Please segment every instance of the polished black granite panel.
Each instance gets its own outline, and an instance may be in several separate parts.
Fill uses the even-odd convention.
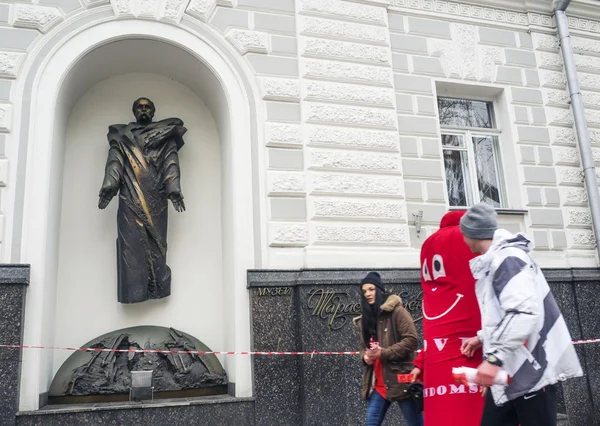
[[[262,379],[254,381],[254,394],[256,398],[256,410],[257,424],[295,425],[297,420],[302,416],[300,399],[301,361],[300,356],[281,356],[253,355],[254,377]],[[261,287],[257,291],[257,297],[252,298],[252,309],[253,327],[252,334],[254,351],[296,351],[300,346],[300,341],[297,324],[297,312],[291,288],[280,290],[276,287]],[[273,411],[272,406],[279,407]]]
[[[248,284],[253,310],[253,341],[255,350],[310,351],[355,351],[358,347],[358,334],[350,320],[358,314],[360,296],[359,283],[369,269],[312,269],[287,271],[248,271]],[[254,358],[254,377],[257,413],[257,424],[268,424],[277,420],[284,424],[316,425],[321,424],[343,424],[364,425],[366,405],[360,398],[362,364],[356,357],[348,355],[306,355],[259,358]],[[574,339],[585,337],[600,337],[599,309],[596,305],[600,272],[596,269],[580,269],[556,270],[544,271]],[[600,355],[600,345],[592,347],[577,347],[585,373],[584,377],[570,380],[559,386],[559,412],[568,413],[571,426],[587,426],[599,420],[600,414],[593,408],[600,405],[600,377],[595,381],[595,371],[600,371],[600,361],[595,354]],[[378,269],[387,288],[400,295],[416,322],[418,331],[421,336],[420,274],[416,269]],[[395,404],[391,407],[385,425],[404,425],[399,408]],[[290,405],[280,403],[284,399],[291,401]]]
[[[25,265],[0,265],[0,344],[13,345],[22,345],[24,314],[26,290],[29,283],[29,267]],[[21,368],[21,362],[22,349],[0,348],[0,425],[11,426],[15,424],[15,414],[18,410],[19,398],[19,387]]]

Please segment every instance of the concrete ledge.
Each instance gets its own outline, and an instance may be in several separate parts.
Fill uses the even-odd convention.
[[[117,403],[70,405],[62,406],[57,405],[45,407],[39,411],[23,412],[17,413],[16,425],[49,425],[47,426],[70,424],[125,424],[135,426],[148,426],[170,424],[190,424],[217,425],[227,424],[246,425],[254,425],[254,398],[237,398],[224,395],[215,397],[206,397],[148,401],[143,403],[133,403],[129,402]]]
[[[0,284],[22,284],[29,285],[30,266],[21,264],[5,264],[0,266]]]
[[[568,417],[564,414],[558,414],[557,422],[557,426],[569,426],[569,424]]]

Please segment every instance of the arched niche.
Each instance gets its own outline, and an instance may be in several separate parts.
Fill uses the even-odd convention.
[[[210,305],[214,314],[201,320],[206,327],[217,327],[222,342],[210,343],[217,350],[247,350],[250,346],[250,328],[246,270],[258,266],[261,229],[257,229],[260,213],[257,200],[259,173],[255,160],[258,156],[254,88],[241,65],[230,62],[232,57],[213,35],[201,36],[183,28],[156,22],[120,20],[96,24],[58,41],[36,69],[34,59],[30,63],[29,74],[21,88],[24,99],[31,97],[29,109],[24,101],[21,123],[14,134],[24,158],[19,157],[17,176],[24,174],[19,262],[31,264],[31,281],[27,297],[24,336],[25,343],[49,346],[68,341],[73,345],[80,345],[94,336],[115,329],[114,312],[118,311],[124,326],[133,326],[137,320],[172,327],[168,314],[177,308],[168,300],[123,307],[114,298],[112,310],[94,309],[93,301],[75,300],[62,304],[59,277],[68,264],[68,259],[60,259],[61,224],[65,197],[65,165],[69,120],[77,103],[98,83],[119,76],[151,75],[173,80],[172,87],[187,87],[211,114],[218,137],[220,164],[220,221],[221,247],[211,247],[213,251],[220,251],[220,274],[204,277],[197,271],[200,280],[210,281],[211,286],[220,288],[220,294],[211,294],[209,289],[196,294],[198,311]],[[21,410],[37,409],[40,395],[48,391],[53,375],[65,356],[46,351],[25,351],[23,357],[21,387]],[[229,357],[221,360],[238,396],[251,396],[251,370],[249,357]],[[65,326],[80,327],[86,321],[94,325],[85,339],[81,330],[70,337]],[[90,303],[86,314],[79,308],[76,316],[68,318],[68,310],[76,303]],[[94,213],[96,220],[109,222],[115,218],[107,211]],[[196,312],[179,312],[180,320],[187,316],[190,323],[199,322]],[[169,223],[179,220],[172,209]],[[113,282],[106,282],[106,292],[112,292]],[[191,334],[204,339],[197,327]],[[201,143],[186,135],[186,143]],[[19,213],[19,204],[15,200],[15,212]],[[188,331],[180,322],[176,328]],[[164,110],[163,115],[177,115]],[[194,170],[183,170],[191,176]],[[35,75],[29,88],[31,73]],[[88,190],[97,192],[97,186]],[[87,277],[81,277],[84,286]],[[83,340],[74,342],[71,337]]]
[[[187,331],[212,347],[223,348],[226,329],[223,305],[223,274],[220,141],[216,125],[210,112],[196,92],[169,76],[139,72],[129,72],[107,78],[95,84],[83,94],[73,106],[66,126],[62,180],[61,220],[59,230],[58,261],[54,323],[54,346],[80,345],[105,331],[150,323]],[[185,143],[180,152],[181,180],[187,211],[178,214],[169,206],[168,243],[167,261],[172,271],[171,295],[163,299],[128,305],[117,303],[116,221],[118,202],[116,196],[105,210],[99,210],[97,204],[99,183],[103,178],[108,145],[106,134],[108,124],[132,121],[131,102],[142,96],[150,97],[157,107],[155,121],[173,116],[181,118],[188,131],[184,137]],[[102,46],[91,54],[107,58],[119,57],[126,52],[141,52],[152,49],[153,42],[145,40],[126,40]],[[56,371],[70,353],[55,350],[52,374]],[[90,310],[97,313],[90,317]]]

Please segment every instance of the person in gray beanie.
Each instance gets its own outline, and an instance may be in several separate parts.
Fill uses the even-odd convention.
[[[497,229],[496,213],[493,207],[485,203],[481,203],[471,207],[461,219],[460,224],[460,229],[464,236],[474,240],[492,240],[495,232]]]
[[[483,345],[484,361],[479,365],[475,381],[477,385],[491,389],[486,398],[481,426],[557,426],[556,383],[574,377],[581,377],[583,373],[566,324],[541,270],[530,256],[531,242],[524,234],[513,235],[504,229],[498,229],[495,210],[487,204],[479,204],[470,208],[461,219],[460,228],[466,243],[473,253],[482,255],[471,260],[471,270],[476,282],[476,292],[481,312],[482,328],[476,336],[464,342],[461,348],[462,353],[470,358]],[[502,368],[511,378],[510,383],[497,383],[495,379]]]

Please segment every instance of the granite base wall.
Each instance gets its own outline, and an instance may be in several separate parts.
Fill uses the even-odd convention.
[[[248,285],[252,307],[252,327],[253,351],[356,351],[358,344],[358,334],[351,322],[360,301],[359,282],[369,270],[318,270],[278,271],[254,270],[248,272]],[[362,366],[357,356],[255,356],[253,360],[254,370],[254,391],[256,399],[256,425],[302,425],[365,425],[366,406],[360,396]],[[574,339],[600,338],[599,305],[600,269],[545,270],[545,272]],[[559,412],[568,414],[570,426],[600,425],[600,343],[577,346],[585,377],[570,380],[560,386],[559,399]],[[379,271],[388,288],[401,296],[416,322],[418,331],[421,336],[421,291],[419,270],[384,269]],[[393,404],[387,417],[386,425],[404,425],[399,408]],[[327,302],[323,307],[316,304],[322,294]]]
[[[25,265],[0,265],[0,344],[22,345],[24,313],[26,290],[29,283],[29,267]],[[21,349],[0,348],[0,426],[15,426],[15,415],[18,411],[19,397],[19,388],[21,369]]]
[[[254,398],[245,400],[186,402],[151,406],[116,405],[108,407],[84,407],[16,414],[18,406],[21,368],[21,350],[0,350],[0,425],[119,424],[146,425],[171,423],[188,424],[203,418],[203,424],[239,425],[364,425],[366,404],[360,399],[361,363],[355,356],[253,356]],[[248,282],[251,302],[253,351],[341,351],[357,349],[358,334],[351,321],[358,313],[360,297],[359,283],[368,270],[248,271]],[[594,269],[545,270],[545,272],[574,339],[600,338],[599,299],[600,269]],[[563,383],[560,390],[559,412],[568,414],[570,426],[600,425],[600,343],[576,346],[586,376]],[[26,290],[29,279],[29,267],[21,265],[2,265],[0,269],[0,343],[22,344],[23,316]],[[402,297],[416,321],[417,329],[421,335],[421,311],[419,270],[386,269],[380,271],[387,286]],[[399,408],[393,404],[384,425],[404,426]]]

